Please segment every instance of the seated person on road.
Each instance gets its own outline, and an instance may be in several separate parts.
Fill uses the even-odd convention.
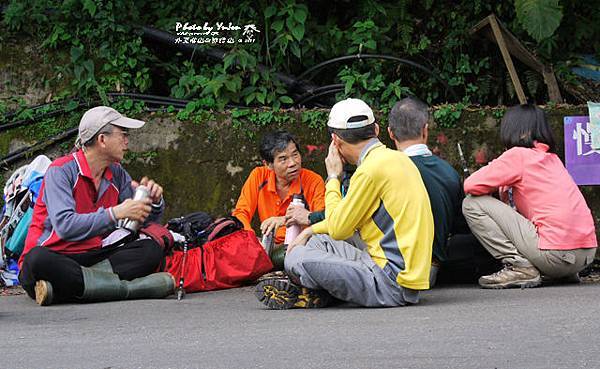
[[[450,164],[436,155],[432,154],[427,145],[429,123],[431,119],[427,105],[415,97],[408,97],[395,104],[388,117],[388,134],[395,144],[396,148],[408,155],[417,167],[427,190],[431,205],[434,219],[434,233],[432,266],[430,280],[430,288],[434,285],[437,278],[437,272],[439,268],[447,268],[452,274],[452,279],[456,281],[472,280],[473,276],[481,276],[481,270],[490,272],[497,269],[497,262],[481,246],[470,232],[462,213],[462,203],[464,196],[460,176]]]
[[[81,119],[76,144],[78,151],[53,161],[45,174],[20,262],[21,270],[19,277],[25,291],[41,305],[70,301],[96,301],[132,298],[163,298],[174,291],[174,281],[169,273],[155,273],[163,258],[163,251],[157,243],[149,239],[136,240],[122,245],[113,244],[103,247],[103,238],[115,230],[120,220],[128,219],[141,222],[158,220],[164,208],[161,186],[145,177],[139,183],[149,189],[149,198],[142,200],[132,200],[135,189],[138,185],[120,165],[128,146],[128,129],[141,127],[145,122],[125,117],[112,108],[101,106],[88,110]]]
[[[252,230],[251,221],[256,211],[261,223],[260,228],[263,235],[274,232],[274,243],[279,244],[284,243],[286,228],[286,213],[294,195],[299,194],[303,196],[308,209],[297,208],[289,211],[287,221],[288,225],[292,222],[305,226],[310,225],[309,212],[321,211],[325,208],[324,195],[325,190],[323,179],[315,172],[302,168],[302,159],[297,142],[290,133],[283,131],[275,131],[264,136],[260,144],[260,155],[264,165],[253,169],[243,186],[239,199],[232,214],[242,222],[246,230]]]
[[[288,247],[285,263],[286,276],[263,279],[256,287],[256,296],[268,307],[278,309],[297,307],[320,307],[326,305],[330,297],[364,306],[375,307],[399,306],[418,303],[420,290],[428,289],[434,231],[434,224],[427,192],[417,168],[405,154],[385,147],[377,138],[379,130],[370,107],[360,99],[347,99],[333,105],[327,125],[332,139],[325,162],[328,175],[326,186],[326,216],[324,220],[305,229]],[[357,165],[345,197],[340,193],[340,178],[344,162]]]
[[[564,278],[578,282],[578,273],[593,261],[597,245],[594,220],[582,194],[557,155],[555,142],[544,112],[534,105],[519,105],[509,109],[503,117],[500,130],[500,139],[507,150],[496,159],[470,176],[464,183],[464,192],[471,195],[463,200],[463,213],[473,233],[490,254],[504,264],[504,268],[496,273],[481,277],[479,283],[482,288],[536,287],[541,284],[541,275],[553,279]],[[500,200],[490,196],[498,191]]]

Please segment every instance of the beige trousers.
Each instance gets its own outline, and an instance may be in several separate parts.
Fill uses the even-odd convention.
[[[533,223],[506,204],[490,196],[467,196],[463,202],[463,212],[469,226],[475,236],[491,255],[504,263],[508,263],[518,266],[534,266],[544,275],[555,278],[571,275],[579,272],[593,261],[596,252],[596,248],[565,250],[539,250],[538,245],[538,237],[537,230]]]

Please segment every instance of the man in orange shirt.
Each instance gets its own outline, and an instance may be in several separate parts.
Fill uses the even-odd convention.
[[[285,237],[286,225],[297,224],[304,226],[310,225],[309,217],[310,212],[323,211],[325,207],[324,196],[325,189],[323,179],[315,172],[302,168],[302,159],[297,142],[290,133],[283,131],[275,131],[264,136],[260,145],[260,150],[263,166],[253,169],[244,185],[233,213],[244,225],[245,229],[252,230],[251,221],[257,209],[261,224],[260,229],[263,235],[274,232],[274,241],[279,244],[284,242]],[[294,194],[302,194],[308,209],[298,209],[293,207],[287,210]],[[286,211],[288,216],[286,221]]]

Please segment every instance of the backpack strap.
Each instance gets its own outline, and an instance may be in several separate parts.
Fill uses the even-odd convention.
[[[235,225],[235,223],[233,220],[225,218],[220,218],[215,221],[215,226],[209,234],[207,238],[207,242],[211,241],[216,238],[217,235],[226,227],[230,225]]]
[[[140,233],[144,234],[148,236],[152,239],[160,245],[166,255],[169,251],[173,248],[174,242],[173,236],[168,229],[164,226],[157,223],[149,223],[145,228],[140,229]]]

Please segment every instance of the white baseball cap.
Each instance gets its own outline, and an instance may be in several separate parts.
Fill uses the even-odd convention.
[[[78,137],[75,144],[80,147],[88,141],[104,127],[108,124],[110,124],[121,127],[134,129],[142,127],[145,123],[144,121],[127,118],[114,109],[106,106],[100,106],[87,110],[80,120]]]
[[[348,129],[359,128],[370,125],[375,121],[372,109],[362,100],[353,98],[350,98],[337,102],[332,108],[329,115],[329,119],[327,125],[332,128],[339,129]]]

